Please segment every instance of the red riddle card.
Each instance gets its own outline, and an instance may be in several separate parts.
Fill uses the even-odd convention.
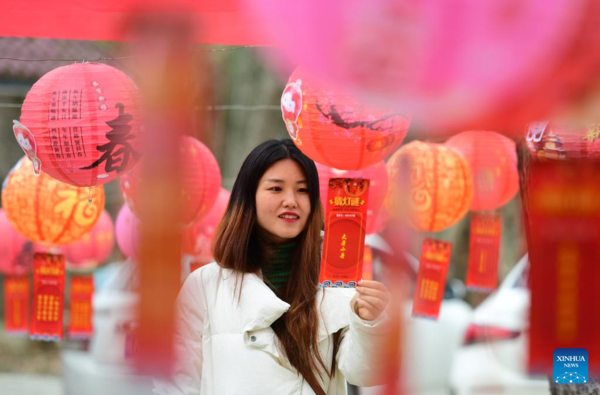
[[[92,317],[93,313],[92,304],[92,299],[94,291],[94,287],[93,276],[89,275],[87,276],[72,276],[70,284],[70,316],[68,330],[68,334],[70,338],[85,339],[91,338],[93,333]]]
[[[28,276],[9,276],[4,279],[5,325],[5,330],[7,334],[27,334],[29,327],[29,296],[30,284]]]
[[[369,185],[369,179],[331,178],[329,182],[325,227],[325,233],[319,282],[321,287],[348,288],[354,288],[362,277],[365,234],[368,203]]]
[[[530,323],[528,368],[531,373],[547,375],[553,372],[554,350],[558,348],[586,348],[589,353],[589,375],[597,377],[600,373],[600,280],[600,164],[592,162],[572,162],[564,163],[547,161],[533,163],[526,185],[523,204],[525,209],[529,256],[529,283],[531,291]]]
[[[452,243],[427,238],[423,243],[413,302],[413,307],[412,316],[421,317],[437,320],[444,292],[451,254],[452,248]]]
[[[497,288],[498,280],[498,266],[501,231],[501,218],[497,215],[489,215],[473,213],[471,219],[471,225],[469,255],[466,284],[468,289],[481,292],[491,292]]]
[[[44,253],[34,253],[34,277],[33,300],[33,308],[30,331],[30,338],[34,340],[57,341],[63,339],[63,313],[65,286],[65,263],[63,255],[56,255]]]

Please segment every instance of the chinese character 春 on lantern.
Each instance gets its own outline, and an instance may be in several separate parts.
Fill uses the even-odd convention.
[[[297,69],[290,77],[281,98],[282,115],[289,135],[302,152],[317,162],[337,169],[352,170],[364,169],[381,161],[392,153],[403,141],[410,125],[410,117],[398,111],[382,110],[362,102],[355,97],[322,83],[308,75],[301,69]]]
[[[426,143],[415,141],[403,147],[392,156],[386,165],[390,176],[390,194],[386,202],[387,208],[394,217],[405,217],[410,225],[414,228],[423,231],[436,232],[444,229],[454,224],[466,214],[470,207],[473,195],[473,185],[471,171],[467,162],[459,152],[440,144]]]
[[[459,151],[469,164],[473,175],[473,198],[470,209],[474,211],[479,210],[491,210],[501,207],[515,196],[519,188],[519,178],[517,168],[516,144],[506,137],[494,132],[484,131],[470,131],[458,134],[450,138],[445,145]]]
[[[41,171],[60,181],[76,186],[93,186],[108,183],[133,167],[140,158],[139,145],[140,121],[140,100],[137,87],[131,79],[122,72],[108,65],[93,63],[75,63],[54,69],[40,78],[29,91],[23,103],[20,122],[15,121],[14,132],[18,142],[34,165],[36,175]]]
[[[92,230],[77,241],[61,248],[66,260],[68,269],[91,269],[103,263],[110,255],[114,246],[114,233],[113,222],[109,214],[105,211],[103,211],[98,221]]]
[[[104,188],[100,186],[96,188],[78,188],[59,181],[42,172],[39,176],[34,175],[32,162],[23,158],[11,171],[5,180],[2,192],[2,202],[7,218],[17,231],[30,240],[45,246],[54,246],[67,244],[76,241],[91,230],[99,219],[103,209],[105,201]]]
[[[182,206],[182,224],[187,227],[208,213],[217,198],[221,184],[221,173],[216,159],[210,150],[198,140],[190,136],[183,136],[180,143],[181,174],[182,186],[181,201],[176,203]],[[140,175],[142,170],[141,165],[124,175],[121,179],[121,188],[123,196],[133,213],[139,216],[140,202],[141,179]]]

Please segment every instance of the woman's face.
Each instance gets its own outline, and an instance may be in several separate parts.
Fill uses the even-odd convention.
[[[280,244],[298,236],[305,228],[311,209],[306,177],[300,165],[292,159],[283,159],[273,164],[263,175],[259,181],[256,193],[256,207],[258,228],[262,236],[272,242]]]

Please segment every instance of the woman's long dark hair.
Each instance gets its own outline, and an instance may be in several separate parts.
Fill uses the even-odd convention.
[[[323,224],[323,214],[319,194],[319,186],[318,173],[314,162],[302,153],[290,139],[266,141],[255,148],[245,160],[234,184],[226,211],[217,229],[213,246],[213,255],[217,263],[222,267],[232,269],[242,274],[259,272],[269,253],[265,240],[261,240],[256,230],[257,224],[256,203],[255,198],[259,181],[266,171],[275,163],[284,159],[292,159],[300,165],[307,180],[311,210],[305,229],[298,236],[291,264],[291,279],[278,296],[291,305],[288,312],[271,325],[277,335],[282,350],[290,362],[307,381],[316,379],[315,372],[326,371],[331,378],[335,370],[335,359],[340,340],[339,331],[334,337],[334,355],[330,370],[327,368],[317,348],[319,317],[315,301],[317,292],[320,263],[321,231]]]

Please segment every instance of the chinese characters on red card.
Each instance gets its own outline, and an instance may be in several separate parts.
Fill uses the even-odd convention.
[[[72,276],[70,286],[70,315],[68,333],[70,338],[82,338],[84,339],[91,338],[93,332],[92,317],[92,300],[94,289],[93,276]]]
[[[498,278],[498,265],[501,230],[501,218],[497,215],[486,215],[473,213],[471,219],[471,227],[468,268],[466,282],[467,288],[476,291],[491,292],[497,288]]]
[[[532,165],[524,198],[529,255],[529,281],[531,292],[529,349],[529,371],[538,374],[553,374],[553,351],[558,348],[586,348],[589,353],[589,375],[600,374],[600,289],[600,182],[600,165],[596,163],[571,162],[567,163],[551,162],[537,162]]]
[[[36,340],[56,341],[63,339],[63,314],[65,283],[65,264],[63,255],[55,255],[43,253],[34,253],[34,260],[33,310],[31,319],[30,338]]]
[[[437,320],[444,292],[451,254],[452,248],[452,243],[427,238],[423,243],[413,303],[413,308],[412,315]]]
[[[5,327],[7,334],[27,334],[29,327],[29,295],[30,285],[28,276],[9,276],[4,279]]]
[[[329,182],[327,201],[324,242],[319,282],[322,287],[355,287],[362,277],[362,269],[368,202],[369,180],[365,179],[337,178],[331,178]]]

